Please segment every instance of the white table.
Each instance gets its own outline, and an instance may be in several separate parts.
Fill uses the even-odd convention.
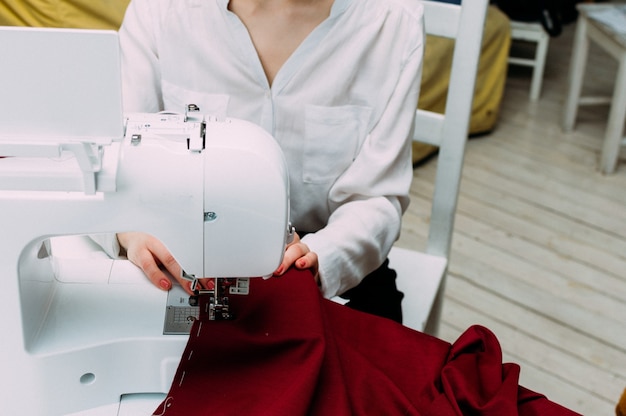
[[[563,127],[565,131],[572,131],[579,105],[594,105],[610,103],[611,107],[600,159],[600,169],[602,173],[613,173],[616,167],[620,147],[624,141],[623,133],[626,116],[626,33],[600,21],[592,16],[596,13],[601,12],[620,13],[624,5],[620,4],[578,4],[579,16],[573,46],[569,85],[564,110]],[[586,96],[581,96],[582,87],[590,40],[599,46],[618,61],[618,68],[614,91],[612,97]]]

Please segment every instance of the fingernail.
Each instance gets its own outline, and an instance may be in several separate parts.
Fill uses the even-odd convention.
[[[282,275],[282,274],[284,270],[284,266],[281,264],[277,270],[276,269],[275,275]]]
[[[166,279],[162,279],[161,281],[160,279],[159,285],[162,289],[167,290],[171,289],[170,288],[170,281]]]

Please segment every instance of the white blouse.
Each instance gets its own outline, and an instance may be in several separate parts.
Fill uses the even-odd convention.
[[[187,103],[198,104],[202,113],[245,119],[261,126],[274,136],[284,152],[289,167],[292,221],[297,230],[312,232],[302,239],[319,257],[322,291],[326,297],[331,297],[357,285],[363,277],[381,265],[400,232],[402,214],[408,205],[408,193],[412,176],[410,142],[419,90],[424,42],[422,5],[416,0],[335,0],[330,16],[311,33],[281,67],[270,87],[257,53],[245,26],[228,8],[228,0],[133,0],[129,5],[120,34],[122,57],[125,112],[183,111]]]

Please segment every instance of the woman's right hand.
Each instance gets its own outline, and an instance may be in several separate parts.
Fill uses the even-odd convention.
[[[156,238],[148,234],[139,232],[127,232],[123,233],[118,233],[117,237],[121,247],[126,251],[127,258],[141,269],[147,277],[154,285],[163,290],[170,290],[173,284],[161,268],[165,268],[170,274],[176,278],[184,289],[191,294],[190,286],[190,282],[182,278],[182,269],[168,249]]]

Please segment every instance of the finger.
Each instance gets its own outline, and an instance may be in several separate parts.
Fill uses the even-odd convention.
[[[199,279],[199,283],[203,289],[208,290],[214,290],[215,288],[215,279],[211,278],[201,278],[203,279]]]
[[[190,287],[190,283],[187,279],[183,278],[181,267],[169,250],[157,239],[150,239],[147,245],[148,249],[156,260],[159,263],[171,274],[187,292],[191,293]],[[171,282],[167,289],[171,289]],[[163,288],[165,286],[158,286]]]
[[[301,269],[317,268],[318,262],[318,258],[316,253],[310,251],[295,261],[296,268]]]
[[[273,274],[275,276],[281,276],[293,263],[297,257],[297,256],[293,254],[294,250],[295,250],[294,246],[300,244],[300,238],[297,232],[294,232],[294,236],[291,242],[286,246],[285,251],[282,262]]]
[[[320,282],[319,269],[318,255],[314,252],[310,251],[295,262],[296,268],[303,270],[310,270],[313,276],[315,281],[319,286]]]
[[[151,251],[143,249],[132,253],[129,252],[129,259],[141,269],[149,280],[156,286],[164,290],[168,290],[171,289],[171,281],[159,267]]]
[[[288,245],[285,251],[281,264],[277,270],[276,269],[275,275],[279,276],[283,274],[287,269],[293,265],[295,261],[305,255],[309,250],[305,244],[299,243]]]
[[[161,265],[173,276],[177,278],[181,277],[181,268],[168,250],[159,240],[154,237],[144,233],[139,233],[131,232],[118,234],[118,239],[121,245],[126,248],[128,258],[135,264],[140,267],[149,280],[156,286],[164,290],[169,290],[172,286],[170,279],[163,271],[160,266]]]

